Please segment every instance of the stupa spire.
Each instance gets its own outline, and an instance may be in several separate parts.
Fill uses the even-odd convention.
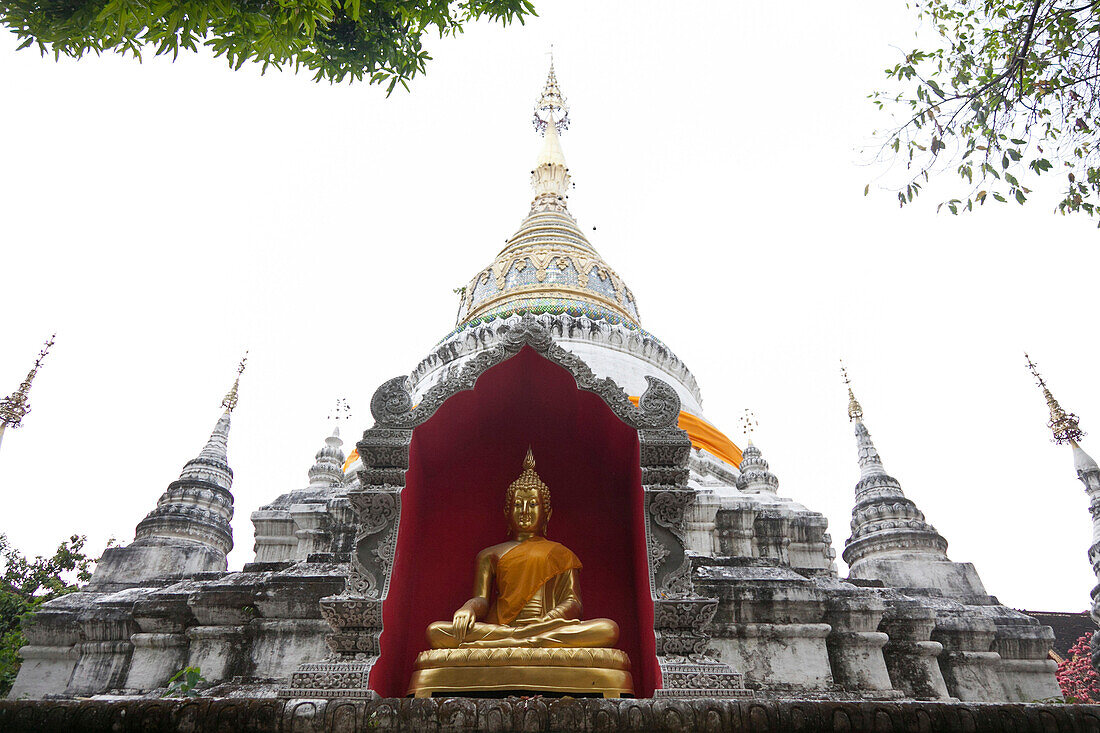
[[[232,548],[232,531],[229,523],[233,515],[233,497],[230,492],[233,481],[233,472],[229,465],[227,448],[231,423],[231,412],[236,407],[239,382],[248,355],[240,363],[235,381],[222,403],[225,410],[217,421],[206,443],[197,456],[184,465],[177,480],[171,483],[158,501],[157,507],[136,526],[135,540],[146,540],[171,538],[205,544],[213,548],[223,556]]]
[[[848,409],[849,421],[861,420],[863,415],[862,407],[854,395],[851,386],[851,382],[846,370],[845,364],[841,360],[841,372],[843,380],[847,388],[849,398]]]
[[[31,410],[28,399],[31,386],[49,351],[53,345],[56,334],[52,334],[47,340],[43,348],[39,353],[32,368],[18,388],[9,396],[0,400],[0,444],[7,428],[15,429],[21,426],[22,420]]]
[[[855,497],[851,525],[852,534],[846,541],[842,557],[849,566],[852,577],[875,577],[878,560],[900,552],[946,561],[947,542],[926,519],[915,503],[905,496],[898,481],[885,472],[881,458],[864,423],[862,407],[854,395],[846,369],[842,362],[841,371],[849,395],[848,416],[854,426],[861,477],[855,487]]]
[[[882,463],[881,457],[873,443],[869,432],[863,422],[863,409],[853,393],[851,382],[845,366],[842,361],[840,370],[849,395],[848,411],[849,421],[855,423],[855,432],[857,443],[858,459],[862,478],[879,475],[887,476]]]
[[[556,78],[552,52],[551,53],[550,65],[545,86],[539,98],[536,103],[533,123],[537,131],[545,133],[549,122],[553,121],[557,132],[562,132],[569,127],[569,108],[565,96],[562,94]]]
[[[222,405],[225,409],[227,414],[231,413],[237,405],[238,401],[239,382],[242,374],[246,367],[248,356],[248,350],[246,350],[239,364],[235,380],[229,391],[223,399]]]
[[[544,135],[544,144],[536,162],[531,181],[535,194],[530,212],[553,211],[567,212],[566,201],[570,178],[559,136],[569,126],[569,109],[565,98],[559,90],[552,58],[545,87],[535,105],[533,123],[536,130]]]
[[[527,215],[514,235],[508,239],[492,263],[478,271],[466,287],[457,290],[461,298],[457,316],[458,327],[521,314],[544,314],[599,320],[633,329],[639,326],[638,309],[633,293],[593,247],[567,208],[567,199],[571,178],[561,146],[560,135],[569,126],[569,107],[561,91],[552,58],[545,85],[534,106],[533,120],[536,131],[544,135],[543,145],[531,174],[534,197]]]
[[[207,473],[205,466],[212,465],[207,461],[213,461],[220,465],[228,463],[227,447],[230,428],[230,413],[227,409],[221,416],[217,422],[207,442],[195,460],[187,463],[181,473],[180,478],[194,478]],[[231,472],[226,475],[219,476],[215,483],[228,490],[231,484],[232,476]]]
[[[1088,554],[1094,574],[1100,581],[1100,466],[1077,442],[1086,434],[1080,429],[1078,416],[1065,411],[1051,393],[1037,366],[1025,352],[1026,365],[1044,394],[1050,415],[1048,426],[1052,432],[1054,442],[1060,444],[1070,444],[1073,450],[1074,464],[1077,476],[1084,486],[1089,499],[1089,507],[1093,528],[1092,544]],[[1091,658],[1094,669],[1100,668],[1100,636],[1094,635],[1091,646],[1092,650]],[[1100,595],[1094,592],[1091,613],[1094,620],[1100,623]]]
[[[1080,429],[1078,416],[1065,411],[1060,404],[1053,396],[1036,365],[1025,352],[1026,365],[1044,394],[1050,415],[1048,426],[1051,430],[1053,435],[1053,441],[1059,444],[1075,443],[1086,434]]]
[[[223,399],[221,406],[226,409],[217,422],[206,444],[195,459],[187,463],[180,475],[180,479],[201,479],[208,480],[228,491],[232,483],[232,471],[228,469],[228,459],[227,450],[231,421],[230,415],[238,403],[239,382],[247,363],[247,350],[238,367],[235,381]],[[211,466],[217,469],[211,471]]]
[[[228,463],[227,449],[232,410],[236,407],[239,379],[244,367],[243,358],[234,385],[223,401],[224,411],[217,421],[209,438],[197,456],[184,465],[179,475],[160,496],[155,507],[136,525],[134,542],[127,546],[108,548],[97,565],[89,586],[101,590],[112,591],[160,578],[183,576],[199,572],[225,572],[227,565],[227,555],[233,547],[231,520],[234,514],[234,498],[231,492],[233,472]]]

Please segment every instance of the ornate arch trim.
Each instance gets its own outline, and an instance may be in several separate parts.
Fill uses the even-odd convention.
[[[637,408],[630,402],[625,391],[610,378],[599,378],[583,360],[555,343],[550,330],[530,314],[511,327],[505,326],[499,344],[473,357],[459,372],[429,389],[420,403],[414,406],[408,386],[408,377],[404,375],[388,380],[375,392],[370,405],[376,428],[412,429],[429,419],[450,397],[459,392],[473,389],[479,377],[490,368],[516,355],[524,346],[529,346],[546,358],[571,372],[579,389],[599,395],[613,412],[628,425],[640,430],[676,427],[681,405],[680,397],[668,383],[651,376],[646,377],[648,385]]]

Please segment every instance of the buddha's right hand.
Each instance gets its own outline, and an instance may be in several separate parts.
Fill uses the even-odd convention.
[[[464,642],[467,634],[473,626],[476,621],[476,614],[471,610],[464,607],[455,612],[453,619],[453,634],[456,642],[460,644]]]

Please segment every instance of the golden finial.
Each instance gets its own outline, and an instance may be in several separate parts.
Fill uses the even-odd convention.
[[[569,128],[569,108],[565,97],[561,92],[556,77],[551,47],[550,66],[545,86],[535,106],[533,123],[537,132],[544,133],[549,124],[553,124],[559,134]]]
[[[743,434],[747,441],[748,445],[752,445],[752,434],[758,423],[752,410],[748,408],[744,408],[744,413],[740,419]]]
[[[1045,397],[1050,415],[1048,426],[1052,431],[1054,442],[1060,444],[1079,441],[1086,433],[1080,429],[1078,417],[1072,413],[1067,413],[1053,396],[1047,386],[1036,365],[1025,352],[1026,365],[1035,378]]]
[[[221,404],[225,408],[227,413],[231,413],[237,405],[238,401],[239,379],[244,370],[245,370],[248,356],[248,351],[247,349],[238,367],[237,376],[231,388],[223,400]]]
[[[43,348],[39,353],[33,366],[17,390],[7,397],[0,400],[0,427],[7,428],[17,428],[21,426],[21,421],[31,410],[28,400],[29,392],[35,377],[50,349],[54,345],[56,334],[52,334],[47,340]]]
[[[862,420],[863,414],[862,407],[855,397],[851,387],[851,382],[847,372],[843,360],[841,360],[841,373],[848,392],[849,400],[848,409],[849,421]]]
[[[525,457],[523,463],[523,470],[534,470],[535,466],[535,460],[533,454],[532,448],[529,446]]]

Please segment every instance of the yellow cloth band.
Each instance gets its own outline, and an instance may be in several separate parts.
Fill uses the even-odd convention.
[[[688,412],[683,411],[679,413],[678,427],[686,431],[694,448],[704,450],[728,464],[739,467],[742,457],[742,451],[722,432],[706,421]],[[639,397],[628,396],[631,402],[638,406]]]

